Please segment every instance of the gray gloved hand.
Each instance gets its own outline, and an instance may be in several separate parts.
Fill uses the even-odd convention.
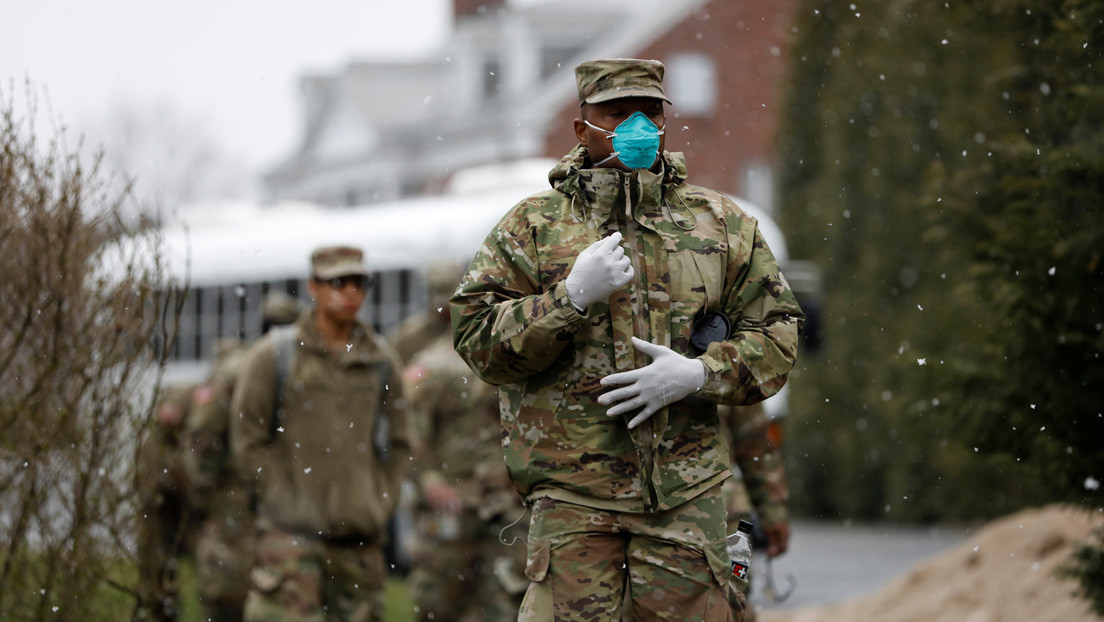
[[[591,303],[607,299],[610,294],[626,285],[633,278],[634,272],[631,262],[620,245],[623,234],[616,232],[595,242],[579,254],[571,271],[568,275],[565,283],[569,299],[575,308],[582,313]]]
[[[653,359],[652,363],[640,369],[608,375],[600,381],[602,385],[627,385],[604,393],[597,400],[603,405],[617,404],[607,410],[607,415],[614,416],[643,407],[642,411],[629,422],[628,427],[633,429],[660,409],[701,389],[706,379],[706,366],[700,360],[685,357],[664,346],[650,343],[633,336],[632,344]]]

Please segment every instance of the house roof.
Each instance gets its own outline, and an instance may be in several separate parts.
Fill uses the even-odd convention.
[[[587,59],[632,55],[647,46],[709,0],[662,1],[645,0],[629,3],[619,0],[562,0],[531,3],[505,11],[475,16],[458,23],[449,42],[435,56],[420,62],[392,63],[353,61],[328,81],[315,76],[303,79],[304,88],[323,89],[311,95],[321,106],[308,122],[300,148],[265,176],[270,183],[287,176],[307,176],[333,167],[348,168],[353,164],[347,160],[327,160],[316,151],[326,123],[338,109],[361,115],[362,132],[376,131],[376,146],[356,157],[363,162],[408,158],[407,174],[422,175],[429,171],[410,171],[414,166],[443,168],[424,159],[424,151],[435,151],[439,159],[453,157],[442,153],[457,144],[457,161],[443,169],[452,170],[477,163],[469,159],[494,150],[472,149],[472,139],[491,141],[506,148],[499,157],[534,155],[539,151],[538,141],[524,136],[544,136],[558,109],[577,98],[573,67]],[[562,41],[566,50],[577,50],[543,80],[535,81],[521,93],[509,92],[499,99],[482,102],[472,110],[456,110],[458,98],[452,96],[457,80],[462,79],[458,66],[472,59],[465,58],[484,46],[494,48],[518,33],[537,37],[545,48]],[[394,91],[388,98],[380,98],[381,84]]]

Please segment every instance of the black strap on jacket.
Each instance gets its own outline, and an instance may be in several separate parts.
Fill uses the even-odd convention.
[[[284,414],[284,406],[287,390],[287,383],[294,360],[298,330],[297,325],[288,325],[270,329],[275,350],[274,365],[274,399],[272,416],[270,420],[270,441],[275,438]],[[387,464],[390,460],[391,430],[390,421],[385,409],[385,399],[392,365],[386,359],[376,365],[380,386],[379,407],[373,430],[373,444],[380,462]]]

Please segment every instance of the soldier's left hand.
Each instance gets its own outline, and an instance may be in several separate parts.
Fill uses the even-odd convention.
[[[632,344],[653,359],[652,363],[640,369],[608,375],[600,381],[602,385],[627,385],[602,394],[597,401],[603,405],[616,404],[607,411],[607,415],[613,416],[643,408],[628,424],[629,429],[634,428],[660,409],[701,389],[706,379],[706,367],[700,360],[688,358],[664,346],[647,342],[633,336]]]

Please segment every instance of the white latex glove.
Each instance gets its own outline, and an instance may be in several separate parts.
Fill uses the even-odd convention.
[[[566,287],[569,299],[577,310],[584,311],[591,303],[607,299],[610,294],[626,285],[633,277],[634,273],[631,262],[620,245],[623,236],[620,232],[616,232],[595,242],[579,254],[571,271],[566,278]]]
[[[633,429],[660,409],[701,389],[706,379],[706,367],[700,360],[685,357],[664,346],[650,343],[632,336],[633,346],[653,359],[652,363],[639,369],[609,375],[601,380],[601,385],[628,385],[604,393],[597,400],[602,405],[617,404],[607,410],[607,415],[614,416],[643,407],[642,411],[629,422],[628,427]]]

